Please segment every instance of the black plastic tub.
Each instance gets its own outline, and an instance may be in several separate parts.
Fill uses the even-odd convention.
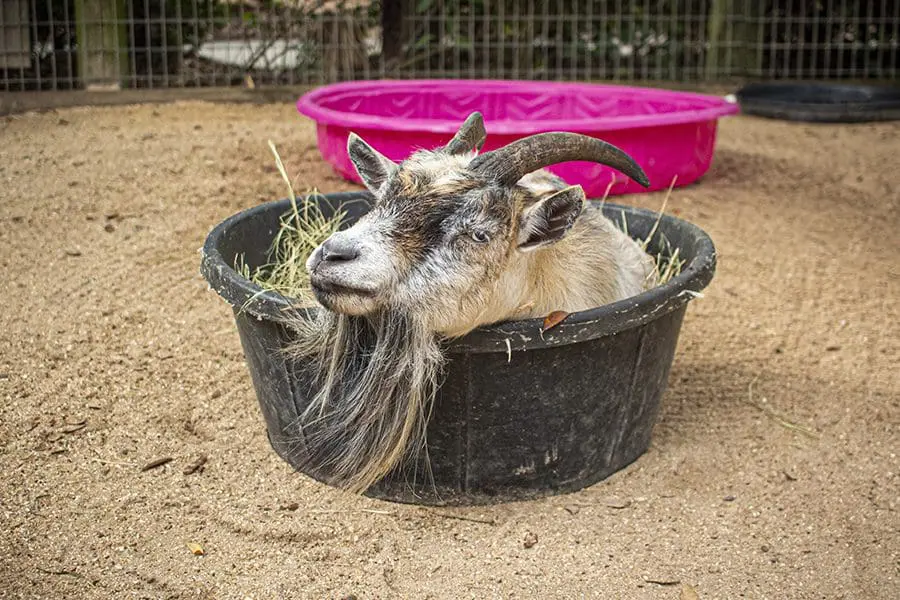
[[[793,121],[832,123],[854,123],[900,119],[900,87],[893,85],[871,85],[817,82],[755,82],[743,87],[735,94],[743,114]]]
[[[654,252],[661,233],[686,261],[682,273],[664,285],[627,300],[570,315],[560,324],[542,334],[542,319],[519,320],[483,327],[446,344],[447,362],[427,432],[428,470],[424,461],[396,470],[365,493],[372,497],[399,502],[438,505],[484,504],[541,497],[573,491],[594,484],[636,460],[647,449],[669,373],[687,304],[712,280],[716,262],[715,247],[706,233],[688,222],[665,215],[649,248]],[[329,476],[306,466],[309,453],[294,426],[310,395],[308,365],[286,363],[282,353],[291,332],[278,321],[289,305],[285,297],[262,291],[232,268],[239,253],[251,267],[264,263],[266,251],[290,202],[286,200],[261,205],[232,216],[211,230],[203,248],[201,271],[215,292],[233,307],[236,323],[271,445],[284,460],[313,478],[326,482]],[[658,213],[606,203],[602,210],[620,223],[624,215],[631,236],[647,236]],[[369,193],[326,194],[322,212],[343,203],[350,223],[369,209]]]

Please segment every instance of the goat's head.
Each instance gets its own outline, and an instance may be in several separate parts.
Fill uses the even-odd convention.
[[[515,253],[531,251],[557,242],[565,236],[582,211],[585,195],[578,185],[538,198],[517,183],[524,175],[553,164],[575,160],[596,162],[614,167],[645,186],[649,185],[643,170],[623,151],[598,139],[572,133],[543,133],[521,139],[497,150],[478,155],[486,135],[481,115],[473,112],[447,146],[431,151],[421,149],[397,165],[353,133],[348,140],[348,154],[375,201],[370,211],[353,226],[331,236],[311,254],[307,264],[314,293],[321,304],[332,311],[350,315],[364,315],[390,308],[422,315],[427,326],[437,333],[477,316],[482,311],[497,281]]]

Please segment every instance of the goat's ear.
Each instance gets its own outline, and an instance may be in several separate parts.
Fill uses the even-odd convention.
[[[356,169],[366,186],[373,194],[378,192],[382,185],[397,168],[397,164],[386,157],[373,148],[356,134],[351,132],[348,138],[348,154]]]
[[[585,200],[585,194],[582,188],[576,185],[564,189],[539,201],[525,210],[520,218],[518,240],[518,249],[522,251],[528,251],[557,242],[567,234],[582,211]]]

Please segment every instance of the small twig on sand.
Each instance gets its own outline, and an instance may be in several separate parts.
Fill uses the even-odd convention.
[[[748,387],[748,399],[743,402],[764,413],[780,425],[790,430],[795,431],[813,439],[819,439],[819,435],[814,431],[804,426],[792,422],[777,414],[770,408],[754,402],[753,397],[753,386],[760,377],[757,375],[750,383]]]
[[[163,457],[161,458],[155,459],[147,463],[141,467],[141,471],[143,472],[160,467],[174,460],[174,457]]]
[[[43,573],[50,575],[65,576],[69,576],[79,578],[83,578],[83,575],[73,570],[58,569],[45,569],[37,566],[37,570]]]
[[[681,581],[677,579],[653,579],[645,578],[644,581],[651,584],[662,586],[671,586],[678,585]]]

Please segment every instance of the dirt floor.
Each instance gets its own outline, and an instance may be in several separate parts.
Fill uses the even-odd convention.
[[[432,509],[348,496],[293,472],[269,447],[230,311],[199,276],[199,249],[210,227],[238,210],[285,195],[265,141],[275,140],[291,171],[324,191],[354,189],[322,164],[314,144],[314,127],[291,106],[189,104],[62,110],[0,119],[0,305],[0,598],[631,598],[646,599],[900,598],[900,443],[900,125],[814,126],[738,117],[722,122],[714,167],[701,185],[675,191],[668,207],[709,231],[720,250],[718,274],[704,297],[690,305],[651,449],[628,469],[580,493],[531,502],[476,508]],[[662,193],[615,200],[658,209]],[[202,455],[209,459],[200,470],[184,471]],[[141,468],[162,457],[172,461],[147,471]],[[200,543],[206,555],[193,555],[187,544]]]

